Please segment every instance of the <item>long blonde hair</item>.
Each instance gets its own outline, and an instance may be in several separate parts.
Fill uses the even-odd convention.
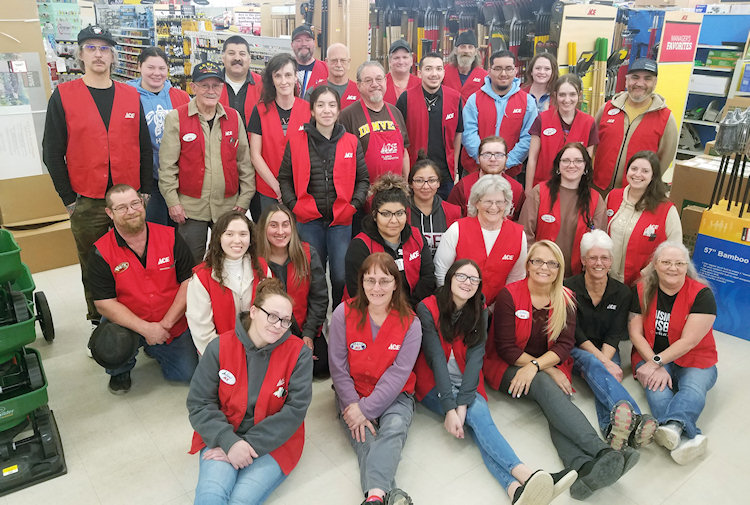
[[[535,251],[541,247],[545,247],[551,251],[559,265],[556,277],[550,289],[550,303],[551,315],[548,320],[546,329],[548,333],[550,341],[555,341],[567,325],[567,310],[575,311],[576,307],[576,303],[573,292],[563,286],[564,268],[564,256],[558,245],[548,240],[542,240],[534,243],[529,249],[527,256],[527,275],[528,273],[529,263],[532,258]]]

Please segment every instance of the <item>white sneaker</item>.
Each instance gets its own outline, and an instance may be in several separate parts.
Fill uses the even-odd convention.
[[[682,433],[681,425],[671,422],[658,427],[654,434],[654,441],[659,445],[669,450],[673,450],[677,448],[680,443],[680,437]]]
[[[683,436],[679,445],[670,453],[673,460],[679,464],[684,465],[700,457],[705,454],[707,447],[707,437],[699,433],[696,437],[689,439]]]

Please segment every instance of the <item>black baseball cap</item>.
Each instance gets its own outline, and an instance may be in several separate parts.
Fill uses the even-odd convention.
[[[311,25],[304,24],[297,27],[293,30],[291,40],[295,40],[298,36],[302,35],[306,35],[314,39],[314,35],[310,26]]]
[[[456,47],[460,45],[466,44],[471,45],[477,47],[477,39],[475,34],[472,30],[468,30],[459,34],[455,41],[455,45]]]
[[[114,46],[117,44],[108,30],[98,25],[92,25],[90,24],[80,31],[77,37],[77,41],[79,45],[84,43],[85,41],[93,39],[99,39],[105,41],[109,46]]]
[[[658,66],[656,61],[652,59],[648,58],[638,58],[632,63],[627,72],[629,74],[638,71],[647,71],[653,73],[655,76],[658,75]]]
[[[413,51],[405,39],[398,39],[392,43],[389,49],[389,55],[399,49],[404,49],[410,53]]]
[[[216,78],[223,82],[224,78],[221,71],[221,67],[217,64],[209,61],[209,62],[200,63],[193,68],[192,77],[193,82],[199,82],[208,78]]]

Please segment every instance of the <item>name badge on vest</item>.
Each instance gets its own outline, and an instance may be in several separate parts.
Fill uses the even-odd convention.
[[[549,214],[545,214],[541,216],[541,220],[547,223],[552,223],[556,221],[556,219],[553,215]]]
[[[520,319],[524,320],[529,319],[530,315],[528,311],[524,310],[518,310],[515,312],[515,316]]]
[[[614,116],[620,113],[620,109],[615,108],[608,110],[608,115],[613,116]]]
[[[194,133],[185,133],[187,134],[183,135],[182,140],[186,142],[190,142],[194,141],[197,137],[198,136]]]
[[[655,224],[650,224],[652,225],[647,226],[643,232],[643,236],[647,237],[650,241],[654,241],[656,238],[656,231],[659,225]]]
[[[354,351],[361,351],[366,350],[367,346],[364,342],[358,341],[354,342],[352,342],[349,346],[350,349]]]
[[[127,262],[123,262],[119,264],[114,268],[114,273],[119,273],[123,272],[129,268],[129,263]]]
[[[285,383],[285,379],[281,378],[277,383],[277,389],[272,394],[278,398],[282,398],[287,396],[288,392],[284,387],[283,387]]]
[[[547,128],[541,133],[546,136],[552,136],[556,134],[557,132],[556,128],[549,127],[551,128]]]
[[[402,258],[397,258],[399,259],[395,259],[395,262],[399,271],[404,271],[404,259]]]
[[[221,380],[228,385],[233,385],[236,383],[236,379],[234,375],[228,370],[224,369],[220,369],[218,373],[218,375]]]
[[[614,209],[607,209],[606,214],[608,217],[612,217],[615,213]]]

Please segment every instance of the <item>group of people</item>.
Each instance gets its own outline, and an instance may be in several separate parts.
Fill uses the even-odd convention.
[[[681,241],[681,225],[661,177],[674,155],[677,125],[661,97],[653,93],[659,69],[653,60],[638,59],[629,66],[625,89],[593,117],[578,110],[583,86],[574,74],[559,76],[554,56],[541,52],[528,63],[526,84],[517,77],[517,56],[505,50],[490,55],[488,72],[482,68],[473,32],[462,32],[447,63],[437,52],[424,55],[414,76],[412,50],[403,39],[391,44],[388,74],[378,62],[365,61],[349,81],[350,54],[342,43],[329,46],[325,62],[315,58],[313,32],[306,24],[293,30],[290,53],[272,57],[261,76],[249,70],[250,46],[241,35],[224,42],[221,66],[211,61],[194,66],[191,97],[168,83],[168,57],[159,47],[144,48],[139,57],[140,78],[123,85],[110,79],[118,55],[110,32],[90,25],[77,35],[83,78],[59,85],[50,99],[43,146],[45,163],[71,219],[93,331],[88,349],[110,376],[109,389],[114,395],[129,392],[138,349],[157,360],[166,378],[190,383],[187,404],[194,435],[190,452],[201,452],[196,503],[262,503],[299,462],[304,446],[304,418],[312,399],[312,377],[331,378],[341,425],[358,458],[365,505],[407,505],[412,499],[394,481],[417,401],[435,413],[453,437],[472,436],[488,469],[514,504],[546,504],[568,489],[574,499],[584,499],[619,479],[639,461],[638,449],[654,440],[682,465],[705,453],[707,440],[695,425],[717,376],[717,353],[711,329],[717,309],[711,291],[697,274]],[[521,460],[493,421],[484,386],[538,403],[564,468],[554,473],[536,469]],[[651,413],[644,412],[624,387],[619,351],[622,340],[632,341],[632,371],[645,390]],[[600,435],[571,400],[573,373],[582,377],[593,390]]]

